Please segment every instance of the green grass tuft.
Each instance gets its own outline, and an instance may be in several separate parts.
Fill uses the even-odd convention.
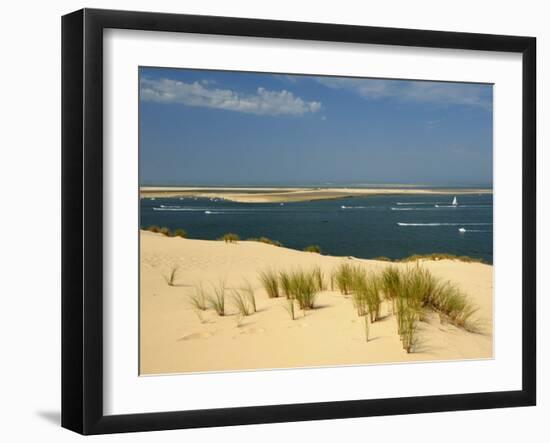
[[[268,270],[260,272],[260,281],[266,292],[269,298],[275,298],[279,297],[279,281],[277,273],[271,270]]]
[[[257,312],[257,308],[255,294],[254,289],[250,283],[246,280],[245,279],[243,287],[241,289],[244,293],[247,300],[251,307],[253,312]]]
[[[306,247],[305,246],[304,251],[309,252],[321,254],[322,251],[321,250],[320,246],[316,245],[310,245]]]
[[[247,241],[252,241],[259,242],[275,246],[282,247],[283,245],[281,242],[267,238],[262,236],[263,237],[255,238],[248,238]]]
[[[352,290],[353,292],[353,301],[359,316],[369,315],[371,323],[377,321],[380,317],[382,300],[380,296],[381,286],[380,277],[373,273],[367,273],[363,270],[357,267],[353,272]]]
[[[403,272],[393,271],[386,271],[386,278],[382,277],[383,285],[385,292],[392,288],[398,287],[394,300],[395,310],[398,322],[398,332],[401,338],[404,348],[408,353],[413,352],[416,342],[417,322],[422,317],[424,309],[429,308],[448,318],[451,323],[470,331],[475,331],[476,327],[472,320],[472,316],[477,310],[468,300],[466,296],[454,285],[449,282],[442,282],[436,278],[426,269],[419,266],[415,266]],[[394,282],[398,280],[399,284],[389,285],[388,280]],[[392,274],[396,272],[399,277]],[[394,276],[390,279],[390,273]]]
[[[233,290],[231,298],[233,304],[237,309],[240,315],[244,317],[250,315],[252,309],[249,305],[249,303],[246,296],[241,294],[238,290]]]
[[[317,283],[313,272],[306,272],[302,270],[297,270],[290,273],[290,291],[292,296],[291,298],[296,300],[300,309],[305,310],[313,309],[314,307],[316,293],[317,287]]]
[[[398,329],[403,348],[408,353],[412,353],[417,342],[417,322],[419,314],[419,308],[410,300],[400,297],[398,304]]]
[[[172,234],[172,236],[176,237],[187,238],[187,233],[185,230],[181,229],[177,228],[179,229],[174,230]]]
[[[284,296],[288,299],[293,299],[292,289],[291,284],[292,284],[291,280],[291,274],[287,272],[283,271],[282,270],[279,274],[279,280],[280,288]]]
[[[473,323],[472,316],[478,310],[467,299],[467,297],[454,285],[449,282],[438,282],[428,302],[435,310],[444,315],[455,325],[470,331],[475,331],[477,326]]]
[[[164,278],[166,282],[169,286],[175,286],[175,283],[177,275],[179,269],[177,266],[173,266],[170,270],[169,274],[167,275],[163,275]]]
[[[453,254],[445,253],[433,253],[431,254],[415,254],[398,260],[396,261],[403,262],[411,262],[421,260],[433,260],[435,261],[447,259],[450,260],[456,260],[471,263],[469,262],[480,263],[486,263],[485,259],[466,256],[458,256]]]
[[[219,316],[225,316],[225,293],[226,289],[224,280],[219,282],[218,286],[213,285],[213,289],[214,295],[209,295],[207,299],[210,307],[214,309]]]
[[[316,291],[324,290],[320,287],[324,287],[324,283],[322,280],[322,274],[319,268],[314,268],[312,271],[294,270],[290,272],[280,272],[280,282],[281,288],[288,300],[296,300],[300,309],[305,310],[313,309],[316,295]]]
[[[326,290],[326,286],[324,278],[324,275],[319,266],[317,266],[312,270],[312,274],[315,281],[316,286],[316,290],[320,292]]]
[[[166,236],[171,236],[171,230],[169,228],[165,227],[160,227],[162,228],[159,228],[158,232]]]
[[[240,240],[240,238],[237,234],[233,233],[227,233],[218,239],[221,240],[222,240],[227,243],[234,243]]]
[[[195,287],[195,293],[190,296],[190,303],[192,307],[196,310],[201,311],[206,311],[208,307],[207,295],[202,284]]]
[[[396,299],[400,290],[401,278],[401,274],[398,268],[394,266],[389,266],[384,269],[381,275],[381,288],[385,296],[385,299],[389,301],[391,305],[393,314],[395,311],[395,305]]]
[[[338,288],[342,294],[346,295],[351,293],[352,289],[354,276],[356,271],[352,265],[348,263],[343,263],[332,273],[332,279],[334,286]]]

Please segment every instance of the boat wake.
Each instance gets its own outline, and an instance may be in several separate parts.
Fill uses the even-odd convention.
[[[419,208],[415,207],[405,207],[401,208],[395,207],[391,207],[391,210],[396,211],[430,211],[437,210],[433,207],[424,208],[426,207]]]
[[[385,209],[388,207],[384,206],[345,206],[343,205],[339,207],[343,210],[353,210],[364,209],[368,210],[375,209]]]
[[[397,225],[400,226],[454,226],[483,226],[492,225],[492,223],[408,223],[398,222]]]
[[[181,211],[199,212],[204,211],[207,209],[205,208],[196,208],[182,207],[172,206],[170,207],[162,206],[160,207],[153,207],[152,209],[155,211],[176,211],[183,212]]]
[[[429,210],[448,209],[467,209],[465,210],[484,208],[491,208],[491,205],[456,205],[458,206],[450,205],[437,205],[437,204],[432,207],[391,207],[391,210],[398,211],[424,211]]]

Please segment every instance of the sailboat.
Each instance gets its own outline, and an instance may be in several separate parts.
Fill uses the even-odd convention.
[[[455,195],[454,197],[451,204],[449,205],[442,205],[436,204],[435,207],[438,208],[452,208],[450,207],[456,208],[458,205],[457,199]]]

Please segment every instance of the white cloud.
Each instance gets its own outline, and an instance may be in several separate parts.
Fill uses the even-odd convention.
[[[347,90],[357,94],[366,99],[394,98],[399,100],[431,103],[447,105],[458,105],[473,106],[491,109],[492,103],[488,92],[489,86],[476,84],[441,82],[392,80],[316,77],[318,82],[329,88]]]
[[[244,94],[228,89],[221,89],[210,87],[210,82],[197,82],[189,83],[168,79],[153,80],[144,78],[140,83],[141,100],[162,103],[177,103],[192,106],[212,108],[261,115],[292,115],[299,116],[309,113],[314,113],[320,110],[322,106],[319,101],[306,101],[286,90],[272,91],[259,87],[254,94]]]

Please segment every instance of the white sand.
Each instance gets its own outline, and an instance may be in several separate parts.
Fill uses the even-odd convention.
[[[269,269],[283,270],[298,267],[306,269],[319,265],[327,278],[335,267],[343,261],[364,265],[369,270],[383,269],[388,263],[374,261],[324,256],[253,242],[229,243],[166,237],[142,230],[141,237],[141,374],[325,366],[430,360],[492,358],[492,265],[447,260],[422,262],[435,276],[457,283],[479,309],[476,320],[482,325],[483,333],[472,333],[441,321],[435,312],[419,324],[419,344],[415,352],[408,354],[403,350],[396,329],[396,317],[389,315],[371,325],[369,342],[365,342],[364,321],[357,315],[350,298],[333,291],[321,292],[316,299],[317,308],[306,313],[305,317],[297,310],[297,319],[292,321],[284,308],[285,298],[269,299],[259,283],[258,271]],[[226,302],[227,317],[219,317],[211,309],[204,313],[202,322],[189,304],[189,295],[194,293],[194,286],[200,283],[207,289],[223,280],[228,288],[240,288],[245,278],[256,290],[258,312],[239,322],[235,307]],[[164,278],[173,266],[178,266],[176,286],[170,287]]]

